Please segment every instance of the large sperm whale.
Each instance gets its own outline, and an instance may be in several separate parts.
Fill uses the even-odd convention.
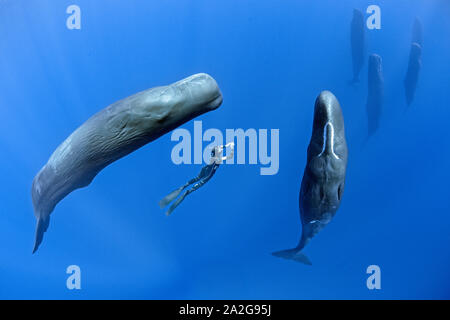
[[[322,91],[316,100],[315,105],[312,135],[307,152],[307,162],[302,181],[299,198],[299,205],[302,228],[302,235],[296,248],[276,252],[272,254],[285,259],[290,259],[310,265],[310,260],[301,252],[311,239],[331,221],[340,205],[344,190],[348,153],[345,135],[344,121],[340,105],[336,97],[329,91]]]
[[[351,23],[351,31],[350,29],[351,37],[351,48],[352,56],[353,74],[353,78],[350,82],[350,84],[354,84],[359,82],[359,75],[364,63],[365,43],[365,29],[364,16],[362,12],[357,9],[353,9],[353,17]]]
[[[209,75],[202,73],[193,75],[170,85],[152,88],[138,93],[116,102],[95,114],[71,134],[53,153],[47,163],[34,178],[31,191],[34,210],[37,221],[35,241],[33,253],[37,250],[49,225],[50,215],[58,203],[71,192],[79,188],[88,186],[97,174],[108,165],[132,152],[192,119],[204,113],[214,110],[222,104],[222,94],[215,80]]]
[[[368,120],[368,137],[375,133],[379,126],[382,110],[383,101],[384,95],[384,81],[382,65],[382,59],[379,55],[375,54],[371,54],[369,57],[368,68],[368,93],[366,105],[366,108]]]

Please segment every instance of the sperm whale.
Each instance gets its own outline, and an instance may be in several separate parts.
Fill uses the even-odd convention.
[[[407,105],[409,106],[412,104],[416,90],[419,77],[420,71],[422,67],[422,48],[420,44],[416,43],[411,43],[410,53],[408,67],[406,75],[404,81],[405,94]]]
[[[384,80],[382,64],[382,59],[379,55],[375,54],[371,54],[369,57],[368,68],[368,93],[367,98],[366,107],[368,122],[368,137],[374,134],[379,128],[382,111],[384,95]]]
[[[222,102],[222,94],[215,80],[207,74],[201,73],[191,76],[167,86],[156,87],[140,92],[114,103],[95,114],[74,131],[54,152],[46,163],[33,180],[31,193],[35,216],[37,220],[35,240],[33,253],[37,250],[49,225],[50,215],[58,203],[74,190],[88,186],[97,174],[108,165],[138,149],[192,119],[200,115],[218,108]]]
[[[315,105],[312,135],[307,152],[307,162],[300,189],[299,202],[300,215],[302,226],[302,234],[296,248],[276,252],[272,255],[283,258],[290,259],[310,265],[310,261],[302,252],[303,248],[309,243],[311,239],[331,221],[340,206],[344,190],[348,153],[345,135],[344,121],[340,105],[336,97],[329,91],[322,91],[316,100]]]
[[[350,82],[350,84],[354,84],[359,82],[359,75],[363,66],[364,62],[365,48],[365,29],[364,16],[362,12],[357,9],[353,9],[353,17],[351,23],[351,48],[352,58],[353,74],[353,78]]]
[[[422,48],[423,44],[423,29],[422,24],[418,17],[416,17],[413,24],[412,39],[411,43],[416,43],[420,45]]]

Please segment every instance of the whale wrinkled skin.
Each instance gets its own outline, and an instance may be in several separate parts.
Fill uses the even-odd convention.
[[[302,235],[296,248],[276,252],[272,255],[282,258],[289,259],[311,265],[310,261],[301,251],[317,233],[321,230],[332,220],[340,205],[344,190],[348,153],[345,135],[344,121],[341,108],[337,99],[330,91],[322,91],[316,100],[315,105],[312,135],[307,152],[307,162],[302,181],[299,198],[299,205],[302,228]]]
[[[88,186],[97,174],[108,165],[167,133],[190,120],[204,113],[214,110],[222,104],[222,95],[216,81],[209,75],[200,72],[170,85],[152,88],[133,95],[112,104],[91,117],[70,135],[53,153],[47,163],[34,178],[31,191],[34,211],[37,220],[36,235],[33,253],[37,250],[49,225],[50,215],[58,203],[65,197],[74,190]]]

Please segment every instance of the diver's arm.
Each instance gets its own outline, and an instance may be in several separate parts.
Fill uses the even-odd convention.
[[[234,156],[234,144],[235,143],[231,142],[227,144],[226,143],[225,148],[230,147],[231,150],[229,154],[227,152],[227,156],[223,157],[222,158],[223,162],[225,160],[232,159]]]
[[[214,147],[216,148],[216,154],[219,154],[215,157],[212,157],[210,161],[210,165],[211,164],[214,162],[221,164],[224,161],[233,158],[234,154],[234,142],[230,142],[224,146],[222,145]],[[225,156],[220,156],[223,154],[223,150],[229,147],[230,147],[231,149],[230,153]]]

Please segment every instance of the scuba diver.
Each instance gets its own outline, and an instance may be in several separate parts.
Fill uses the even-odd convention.
[[[170,207],[166,213],[166,215],[170,215],[177,206],[184,200],[186,196],[203,186],[207,182],[211,179],[220,165],[225,160],[233,158],[234,152],[234,143],[230,142],[224,146],[222,145],[214,147],[211,152],[211,156],[210,163],[204,167],[203,167],[198,176],[190,180],[184,185],[177,189],[173,191],[165,197],[158,203],[161,209],[165,207],[176,198],[177,198],[180,193],[189,186],[193,185],[190,189],[186,190]],[[230,147],[230,153],[227,152],[227,156],[223,156],[223,150],[228,147]]]

